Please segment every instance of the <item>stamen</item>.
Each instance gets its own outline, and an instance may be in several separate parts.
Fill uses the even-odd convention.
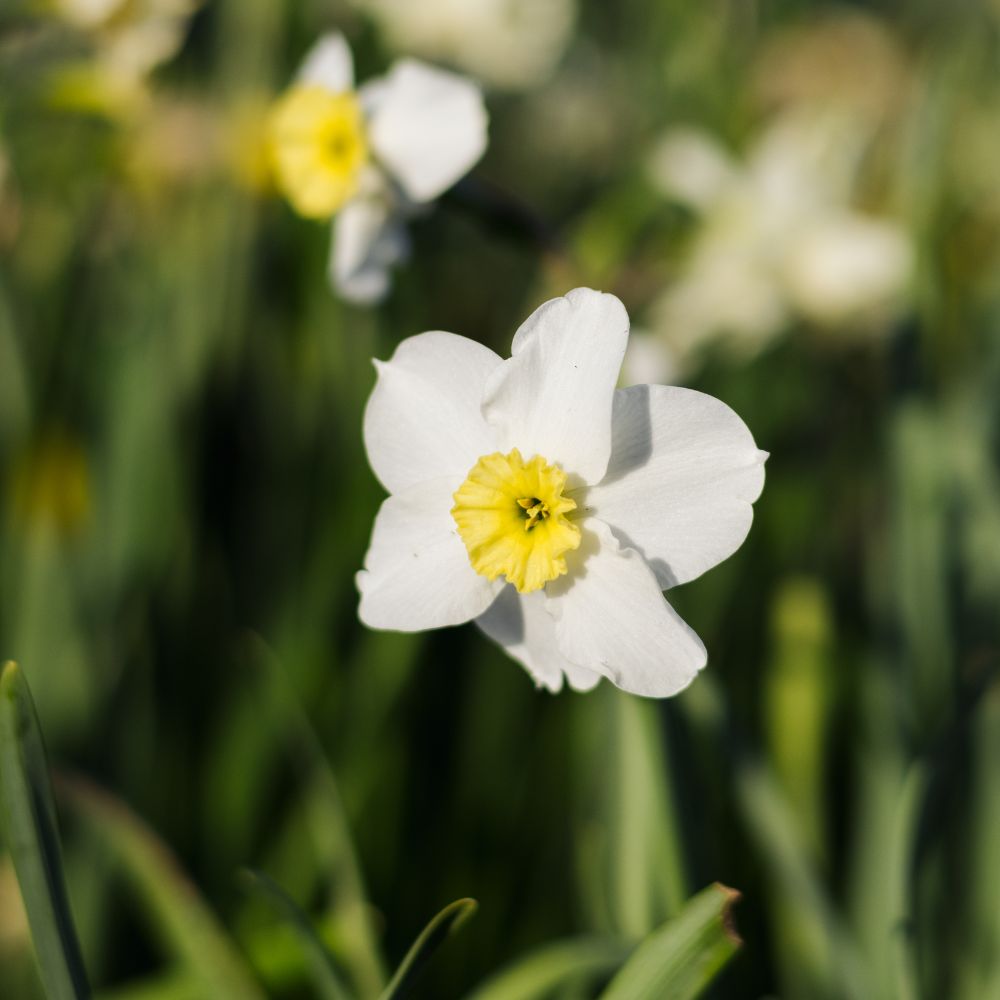
[[[536,455],[526,463],[516,449],[505,455],[497,453],[481,457],[456,493],[452,514],[476,572],[493,579],[504,575],[522,594],[536,590],[567,571],[564,553],[579,546],[580,531],[565,515],[576,507],[575,501],[563,494],[567,477],[559,467]]]
[[[548,506],[541,500],[536,497],[518,499],[517,504],[524,510],[525,526],[526,531],[530,530],[540,521],[548,518],[549,514]]]

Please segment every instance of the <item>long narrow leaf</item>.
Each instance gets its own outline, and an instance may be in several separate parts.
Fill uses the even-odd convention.
[[[146,825],[120,802],[83,779],[62,779],[58,789],[83,820],[101,832],[104,842],[132,884],[160,939],[169,952],[199,984],[202,994],[208,997],[238,997],[242,1000],[263,1000],[263,994],[248,970],[245,962],[216,918],[167,848]]]
[[[1000,996],[1000,898],[1000,854],[997,850],[997,832],[1000,828],[1000,770],[996,765],[1000,757],[1000,683],[994,683],[981,700],[973,718],[971,729],[973,752],[972,775],[973,779],[972,812],[967,834],[969,862],[968,870],[975,873],[966,907],[967,913],[964,924],[966,941],[965,960],[959,968],[954,996],[960,1000],[975,1000],[979,998]]]
[[[170,970],[156,977],[131,982],[123,986],[100,992],[94,1000],[204,1000],[203,988],[199,981],[184,971]]]
[[[338,942],[337,955],[356,992],[364,996],[378,995],[386,980],[371,908],[368,903],[364,881],[336,777],[284,670],[269,648],[255,636],[247,648],[264,668],[261,681],[267,681],[266,705],[273,721],[282,730],[297,770],[303,777],[300,805],[320,866],[321,876],[328,886],[327,917]],[[290,822],[297,823],[300,817],[293,815]]]
[[[543,947],[497,973],[470,994],[466,1000],[541,1000],[552,995],[554,990],[571,986],[580,986],[596,981],[606,980],[625,960],[632,949],[630,945],[613,938],[594,936],[559,941]]]
[[[91,996],[68,901],[62,865],[55,814],[42,739],[27,682],[17,665],[8,661],[0,674],[0,809],[3,819],[4,834],[21,890],[35,948],[41,980],[49,1000],[77,1000]]]
[[[451,903],[437,914],[425,928],[408,952],[389,984],[381,995],[380,1000],[398,1000],[408,995],[418,977],[434,953],[449,936],[460,928],[474,913],[478,905],[474,899],[464,898]]]
[[[707,888],[690,900],[680,914],[651,935],[642,943],[602,995],[601,1000],[690,1000],[700,994],[741,945],[730,921],[730,909],[739,895],[735,890],[716,884]]]
[[[610,812],[613,852],[612,898],[617,912],[618,931],[637,939],[647,934],[663,921],[680,913],[690,889],[685,883],[672,777],[663,740],[663,730],[654,704],[609,688],[604,694],[613,701],[613,757],[616,769],[612,808]]]
[[[341,982],[331,957],[309,920],[292,899],[282,888],[264,873],[247,870],[242,874],[246,884],[268,900],[280,913],[294,932],[308,958],[314,984],[319,995],[326,1000],[348,1000],[349,994]]]

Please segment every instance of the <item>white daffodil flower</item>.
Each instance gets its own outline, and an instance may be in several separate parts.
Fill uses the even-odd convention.
[[[857,116],[804,113],[780,116],[758,138],[745,162],[734,161],[709,135],[693,129],[675,129],[659,144],[652,162],[653,178],[666,195],[687,205],[700,219],[686,263],[676,280],[653,307],[650,323],[662,334],[681,366],[692,368],[704,346],[719,342],[735,356],[750,357],[779,335],[797,316],[837,333],[886,329],[886,322],[904,303],[915,258],[910,238],[898,221],[866,212],[854,204],[859,170],[870,135],[866,122]]]
[[[538,308],[517,331],[507,361],[477,342],[446,332],[429,332],[404,340],[388,363],[376,362],[378,380],[367,407],[363,429],[370,464],[389,495],[378,512],[364,568],[358,575],[361,620],[372,628],[415,632],[474,620],[543,686],[557,692],[566,678],[574,689],[589,690],[603,677],[634,694],[663,698],[684,689],[706,662],[705,646],[664,599],[662,590],[693,579],[737,550],[749,531],[753,503],[763,488],[765,459],[742,420],[722,402],[696,391],[652,384],[615,390],[630,328],[627,313],[617,297],[579,288]]]
[[[271,123],[270,146],[277,184],[296,212],[310,219],[334,219],[330,274],[332,286],[346,299],[364,304],[380,300],[388,292],[390,268],[408,252],[404,219],[445,192],[479,160],[486,148],[487,116],[479,88],[470,80],[411,59],[398,61],[387,75],[354,89],[353,58],[346,42],[340,34],[325,35],[307,55],[292,88],[277,102]]]
[[[392,45],[401,50],[450,63],[469,72],[492,86],[512,90],[523,90],[538,86],[551,77],[572,36],[577,14],[577,0],[399,0],[352,0],[357,7],[372,15]]]
[[[140,109],[147,97],[145,90],[146,80],[155,69],[175,56],[182,46],[191,19],[204,0],[54,0],[51,11],[90,39],[93,51],[91,59],[81,64],[70,65],[57,81],[56,96],[61,103],[96,108],[127,115]]]

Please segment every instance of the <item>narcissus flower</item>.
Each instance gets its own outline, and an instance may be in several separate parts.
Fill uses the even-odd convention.
[[[363,430],[371,467],[390,495],[379,510],[364,568],[358,575],[361,621],[376,629],[416,631],[473,621],[526,668],[538,683],[556,692],[565,678],[574,689],[590,689],[604,676],[624,690],[647,696],[668,696],[684,688],[707,662],[704,645],[665,600],[661,591],[696,577],[737,550],[750,528],[753,502],[763,489],[765,456],[740,418],[722,402],[690,389],[650,385],[615,390],[628,336],[628,316],[618,299],[585,288],[540,306],[517,331],[507,361],[475,341],[440,331],[406,339],[387,363],[376,362],[379,379],[367,406]]]
[[[513,90],[523,90],[541,85],[551,77],[572,35],[577,13],[577,0],[374,0],[352,0],[356,6],[372,15],[393,46],[400,50],[451,63],[493,86]]]
[[[277,184],[296,212],[309,219],[334,219],[334,240],[330,263],[330,281],[343,297],[356,302],[376,302],[388,292],[390,268],[408,251],[404,220],[448,189],[476,163],[486,148],[487,116],[479,88],[468,79],[407,58],[395,64],[387,75],[354,89],[352,55],[342,35],[324,35],[307,56],[294,84],[276,104],[271,121],[271,152]]]
[[[700,219],[683,270],[651,309],[650,321],[672,352],[678,369],[695,369],[706,347],[717,346],[739,359],[753,356],[780,335],[796,318],[803,318],[820,330],[843,338],[879,336],[892,328],[890,321],[907,303],[915,252],[905,228],[891,217],[874,214],[857,204],[864,156],[872,141],[871,125],[864,116],[805,109],[778,116],[760,135],[744,163],[734,160],[710,135],[694,129],[675,129],[659,144],[651,166],[655,183],[671,198],[688,206]]]
[[[133,117],[145,110],[148,99],[147,80],[156,68],[174,57],[181,48],[191,19],[204,0],[54,0],[48,6],[50,11],[89,40],[90,55],[85,61],[68,63],[55,77],[52,97],[60,105],[107,113],[114,117]]]

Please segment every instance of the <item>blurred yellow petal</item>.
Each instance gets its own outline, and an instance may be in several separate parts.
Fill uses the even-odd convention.
[[[369,156],[361,105],[353,93],[333,94],[321,87],[309,85],[293,88],[276,104],[271,123],[271,148],[278,186],[298,213],[306,217],[319,219],[331,217],[358,191],[361,174]]]
[[[30,529],[55,529],[58,534],[69,535],[79,530],[89,516],[91,507],[91,481],[88,460],[81,443],[63,432],[51,432],[27,449],[14,464],[10,482],[12,509],[18,520]]]

